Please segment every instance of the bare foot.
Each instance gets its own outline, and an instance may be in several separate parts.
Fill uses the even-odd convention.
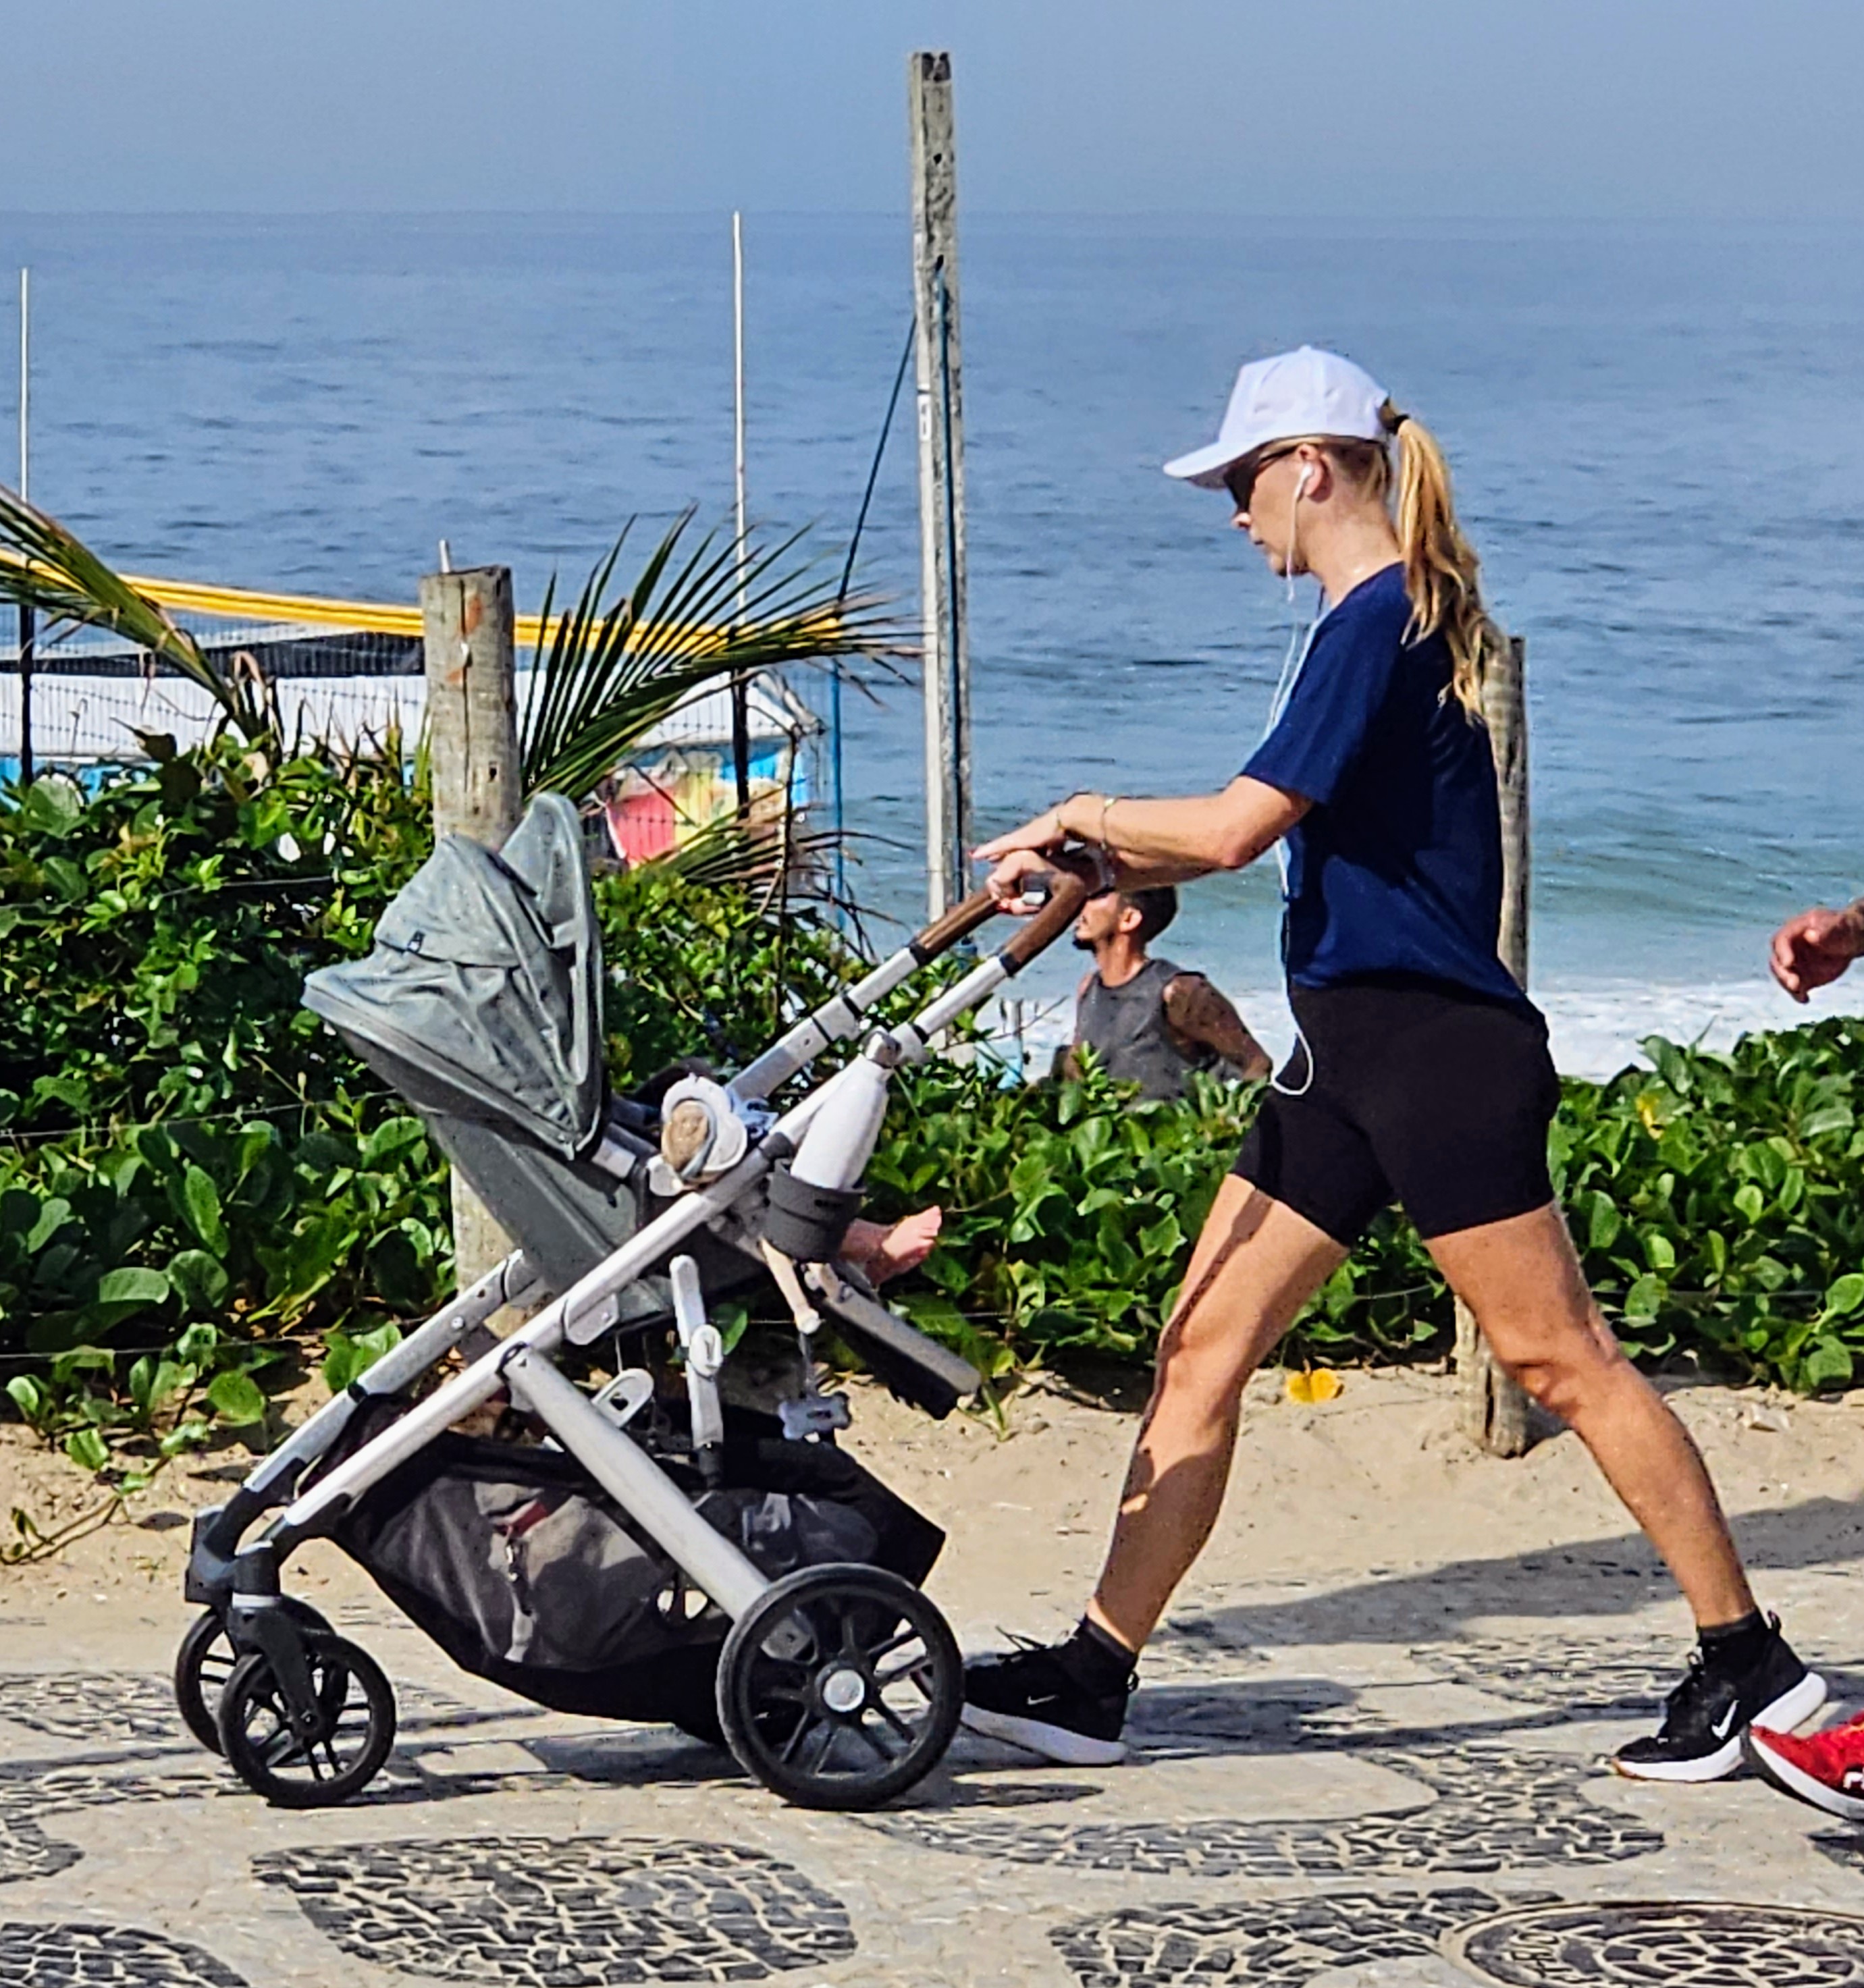
[[[936,1242],[942,1225],[942,1210],[934,1205],[888,1226],[857,1220],[851,1224],[843,1246],[843,1255],[878,1286],[915,1268],[925,1261]]]

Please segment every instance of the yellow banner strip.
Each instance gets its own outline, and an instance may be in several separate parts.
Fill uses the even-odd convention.
[[[154,601],[172,610],[252,620],[297,624],[420,638],[423,632],[421,611],[418,605],[380,603],[252,591],[127,573],[123,580]],[[520,647],[534,647],[540,637],[540,618],[535,614],[516,617],[516,641]]]
[[[420,639],[424,631],[419,606],[253,591],[126,573],[120,576],[129,586],[168,609],[247,621],[305,624],[350,631],[365,631]],[[535,614],[515,616],[515,642],[519,649],[536,650],[543,636],[541,617]],[[834,638],[841,618],[831,609],[818,616],[825,641]],[[15,565],[25,563],[8,549],[0,548],[0,559]],[[720,640],[728,632],[722,627],[704,631]]]

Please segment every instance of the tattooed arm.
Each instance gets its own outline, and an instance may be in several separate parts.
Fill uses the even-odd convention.
[[[1164,997],[1165,1016],[1172,1033],[1182,1046],[1203,1046],[1213,1050],[1252,1081],[1264,1078],[1270,1073],[1271,1060],[1245,1025],[1233,1004],[1201,974],[1187,972],[1178,975],[1168,984]]]

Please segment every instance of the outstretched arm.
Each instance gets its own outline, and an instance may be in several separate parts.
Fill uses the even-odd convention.
[[[1163,998],[1166,1019],[1172,1034],[1182,1044],[1208,1047],[1253,1081],[1267,1078],[1272,1069],[1271,1058],[1253,1036],[1229,999],[1203,975],[1187,972],[1178,975],[1167,985]]]
[[[1179,799],[1131,799],[1077,793],[1011,833],[993,839],[974,852],[979,860],[993,862],[992,888],[1010,896],[1019,878],[1041,865],[1022,860],[1026,854],[1050,854],[1072,840],[1105,851],[1109,865],[1108,886],[1130,891],[1189,880],[1215,871],[1240,869],[1264,853],[1300,821],[1311,804],[1305,798],[1242,775],[1218,793]]]
[[[1778,929],[1772,942],[1770,964],[1776,981],[1797,1001],[1805,1004],[1812,990],[1830,983],[1844,973],[1853,959],[1864,955],[1864,898],[1839,912],[1822,908],[1801,913]]]

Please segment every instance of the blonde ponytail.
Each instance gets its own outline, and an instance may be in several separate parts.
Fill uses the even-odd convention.
[[[1395,521],[1402,553],[1406,590],[1412,610],[1407,637],[1413,641],[1440,632],[1453,659],[1451,691],[1473,719],[1481,718],[1483,680],[1504,639],[1483,606],[1478,579],[1480,561],[1455,515],[1449,469],[1438,442],[1421,422],[1399,411],[1387,401],[1381,419],[1398,444]]]

